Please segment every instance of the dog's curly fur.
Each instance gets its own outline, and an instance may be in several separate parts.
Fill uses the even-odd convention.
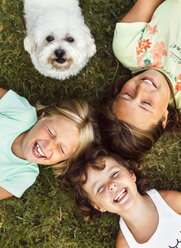
[[[90,57],[91,57],[95,54],[96,50],[95,42],[90,33],[89,29],[86,25],[80,9],[78,0],[24,0],[24,8],[27,31],[27,35],[24,41],[25,50],[29,52],[33,63],[36,69],[43,75],[62,80],[77,74],[87,63]]]

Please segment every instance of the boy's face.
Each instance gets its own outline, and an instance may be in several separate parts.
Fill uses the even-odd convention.
[[[87,193],[92,203],[92,206],[102,212],[106,211],[114,213],[120,215],[124,212],[131,211],[131,208],[136,200],[138,194],[137,187],[135,183],[136,179],[134,173],[131,173],[112,158],[110,157],[105,157],[99,162],[105,164],[105,168],[102,170],[96,170],[91,167],[88,168],[87,173],[88,176],[86,184],[83,185],[83,188]],[[98,162],[100,161],[95,161]]]
[[[22,157],[30,162],[35,163],[48,165],[57,163],[68,158],[76,149],[78,145],[79,137],[79,131],[73,122],[66,118],[59,116],[53,116],[49,117],[43,117],[37,121],[37,123],[27,132],[25,134],[22,144]]]
[[[159,71],[150,69],[134,77],[127,81],[121,90],[116,99],[114,103],[113,110],[117,118],[135,126],[136,127],[144,130],[148,130],[151,127],[156,124],[162,119],[162,124],[164,128],[166,125],[168,112],[167,109],[170,97],[170,89],[168,83],[164,77]]]

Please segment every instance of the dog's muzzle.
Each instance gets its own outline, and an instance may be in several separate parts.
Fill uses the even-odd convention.
[[[60,49],[56,49],[54,52],[54,53],[56,57],[55,61],[60,64],[62,64],[66,62],[66,59],[64,58],[65,52],[63,49],[59,48]]]

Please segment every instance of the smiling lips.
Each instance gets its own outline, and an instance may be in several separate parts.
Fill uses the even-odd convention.
[[[38,143],[36,142],[32,149],[33,155],[37,158],[46,158],[46,157]]]
[[[124,199],[128,192],[126,188],[123,188],[120,192],[120,189],[118,194],[116,194],[116,196],[113,200],[114,202],[119,203]]]
[[[152,78],[151,78],[146,77],[142,78],[142,80],[152,85],[157,89],[157,85],[155,83]]]

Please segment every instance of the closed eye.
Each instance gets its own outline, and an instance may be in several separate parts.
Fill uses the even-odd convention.
[[[131,95],[127,92],[125,92],[121,94],[123,99],[128,100],[132,99],[133,98],[132,95]]]
[[[153,113],[153,109],[151,104],[148,102],[143,102],[138,106],[148,112]]]
[[[62,147],[60,147],[61,150],[64,155],[65,153]]]
[[[146,105],[152,106],[151,105],[149,102],[142,102]]]
[[[103,192],[104,188],[104,186],[103,185],[99,187],[97,191],[97,193],[99,193]]]
[[[115,178],[116,177],[118,176],[119,171],[117,171],[113,173],[111,177]]]
[[[55,136],[52,131],[48,128],[48,132],[52,137],[56,137]]]
[[[130,97],[133,97],[127,92],[124,93]]]

